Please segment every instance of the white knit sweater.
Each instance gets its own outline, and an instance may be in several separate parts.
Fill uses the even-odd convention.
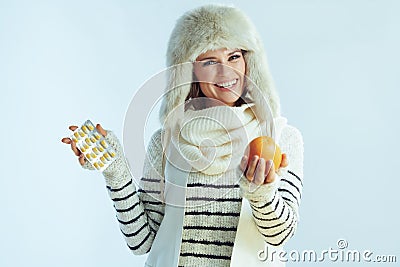
[[[282,170],[274,183],[262,185],[254,192],[249,192],[248,182],[239,168],[232,169],[219,176],[206,175],[201,172],[194,172],[190,174],[187,181],[186,205],[181,232],[181,240],[179,252],[179,266],[230,266],[232,253],[241,210],[242,196],[250,201],[254,222],[267,243],[273,246],[281,246],[288,241],[295,232],[298,221],[298,210],[301,198],[303,171],[303,141],[301,133],[295,127],[288,125],[282,130],[278,144],[282,152],[288,154],[289,166]],[[148,146],[142,175],[138,189],[133,181],[118,138],[111,131],[107,131],[106,139],[117,151],[118,159],[103,172],[106,182],[108,191],[115,208],[121,231],[130,250],[135,254],[144,254],[150,251],[155,237],[164,217],[165,205],[162,194],[164,189],[163,163],[161,139],[161,129],[153,134]],[[84,168],[93,169],[85,163]],[[255,257],[258,251],[254,251]]]

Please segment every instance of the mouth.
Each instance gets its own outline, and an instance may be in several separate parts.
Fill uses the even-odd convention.
[[[238,81],[238,79],[233,79],[233,80],[221,82],[222,83],[215,83],[214,85],[219,88],[225,90],[232,90],[234,88]]]

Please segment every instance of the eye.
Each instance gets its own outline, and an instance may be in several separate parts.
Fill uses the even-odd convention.
[[[235,54],[231,56],[230,56],[228,60],[230,61],[234,61],[242,57],[241,56],[240,54]]]
[[[216,64],[218,62],[211,60],[207,61],[206,61],[202,63],[202,66],[208,66]]]

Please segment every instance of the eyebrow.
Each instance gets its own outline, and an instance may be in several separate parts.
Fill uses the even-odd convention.
[[[238,49],[236,50],[235,50],[227,54],[227,56],[230,56],[237,52],[239,52],[242,50]],[[216,59],[216,57],[208,57],[206,58],[201,59],[198,61],[202,61],[212,59]]]

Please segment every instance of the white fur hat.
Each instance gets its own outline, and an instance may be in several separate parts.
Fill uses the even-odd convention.
[[[235,7],[223,5],[204,5],[189,11],[182,15],[178,20],[173,30],[169,40],[167,53],[168,81],[168,86],[162,101],[160,112],[160,121],[163,126],[167,119],[174,110],[179,109],[178,113],[184,113],[184,102],[190,91],[192,75],[192,64],[182,64],[188,62],[193,63],[199,55],[207,51],[223,48],[234,49],[241,49],[247,51],[244,55],[246,66],[246,72],[245,74],[253,86],[248,87],[248,92],[251,99],[255,102],[256,106],[260,105],[264,110],[267,101],[273,117],[280,117],[280,105],[278,95],[274,87],[272,78],[270,74],[265,53],[262,42],[254,26],[248,18],[248,17]],[[180,120],[174,115],[173,121]]]

